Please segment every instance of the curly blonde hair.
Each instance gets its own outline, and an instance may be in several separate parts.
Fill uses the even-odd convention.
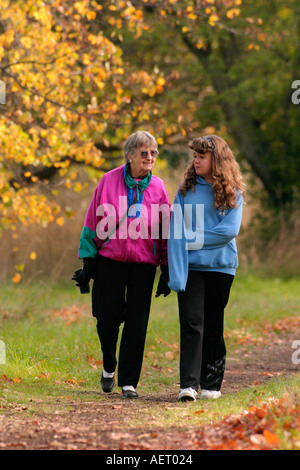
[[[189,142],[188,147],[201,153],[211,152],[212,160],[212,190],[214,197],[214,208],[223,210],[236,207],[237,191],[244,196],[246,186],[238,164],[234,156],[227,143],[220,137],[213,135],[208,135],[202,137],[196,138]],[[194,160],[189,165],[184,176],[184,181],[180,188],[180,192],[184,197],[190,189],[194,191],[197,175],[194,166]]]

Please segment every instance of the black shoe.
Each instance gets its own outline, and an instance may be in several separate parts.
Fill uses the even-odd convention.
[[[102,372],[101,383],[101,387],[103,391],[103,392],[108,393],[112,392],[114,388],[115,384],[115,376],[114,376],[111,378],[105,378]]]
[[[138,398],[138,393],[137,395],[136,391],[130,390],[124,390],[122,387],[122,390],[123,398],[127,398],[130,399],[134,398]]]

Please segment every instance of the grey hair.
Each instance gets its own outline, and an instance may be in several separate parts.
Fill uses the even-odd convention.
[[[157,143],[155,138],[149,132],[145,131],[137,131],[129,136],[125,142],[124,145],[124,153],[125,165],[129,160],[128,155],[130,155],[134,154],[136,150],[143,146],[148,146],[152,145],[156,147],[157,149]]]

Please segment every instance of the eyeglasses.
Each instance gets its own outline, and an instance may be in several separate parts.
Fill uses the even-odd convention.
[[[149,150],[147,151],[141,151],[140,154],[141,158],[147,158],[149,153],[150,153],[151,157],[157,158],[155,157],[157,157],[159,153],[158,150]]]

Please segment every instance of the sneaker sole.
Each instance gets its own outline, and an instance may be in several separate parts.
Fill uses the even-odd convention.
[[[182,402],[191,401],[196,401],[196,399],[191,397],[182,397],[178,399],[178,400]]]
[[[181,402],[190,401],[196,401],[196,398],[192,396],[187,394],[188,395],[183,395],[178,397],[178,401],[183,401]]]

